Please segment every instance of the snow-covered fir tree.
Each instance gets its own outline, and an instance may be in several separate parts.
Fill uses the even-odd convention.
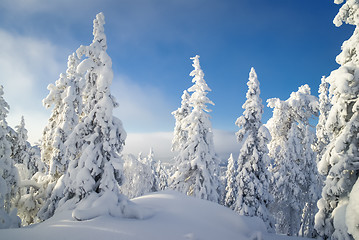
[[[124,180],[123,184],[121,187],[121,192],[130,198],[138,197],[151,192],[155,192],[159,190],[159,181],[155,171],[156,165],[153,159],[153,152],[151,148],[149,155],[147,157],[143,157],[141,152],[137,158],[130,154],[123,156],[124,160],[124,168],[123,166]]]
[[[16,196],[18,190],[19,184],[19,178],[17,169],[14,165],[14,161],[10,158],[11,152],[11,143],[8,138],[8,127],[6,119],[7,115],[9,111],[9,106],[7,102],[3,98],[4,93],[2,84],[0,87],[0,228],[8,228],[19,227],[21,222],[17,215],[17,211],[14,207],[13,201]]]
[[[183,118],[184,119],[189,115],[191,111],[191,107],[189,105],[189,100],[190,96],[187,90],[184,90],[182,96],[181,107],[177,109],[178,110],[172,112],[172,114],[175,118],[175,122],[174,135],[172,142],[172,151],[180,151],[183,147],[187,140],[188,134],[185,129],[186,127],[183,122]]]
[[[169,175],[164,166],[162,162],[161,161],[157,161],[156,168],[156,174],[158,178],[158,184],[159,190],[164,190],[168,188],[168,177]]]
[[[66,157],[66,150],[65,143],[69,135],[71,134],[79,120],[79,116],[81,113],[82,104],[80,86],[82,84],[76,70],[79,63],[79,59],[74,52],[73,54],[68,57],[68,67],[66,73],[62,73],[56,83],[48,85],[49,92],[48,96],[43,101],[44,106],[47,108],[54,106],[51,116],[43,132],[42,143],[42,160],[49,165],[49,174],[54,177],[53,181],[55,181],[63,175],[68,165],[68,157]]]
[[[40,208],[44,198],[39,196],[39,190],[42,186],[33,177],[37,174],[45,173],[47,169],[41,159],[40,150],[38,146],[32,146],[27,140],[28,138],[24,117],[22,117],[20,124],[14,128],[17,130],[10,134],[12,143],[12,158],[19,173],[19,181],[21,183],[14,201],[14,204],[18,211],[18,215],[22,221],[22,225],[28,225],[39,221],[36,215]]]
[[[302,171],[313,174],[306,175],[304,190],[306,191],[306,195],[304,197],[305,204],[302,215],[301,222],[301,228],[299,234],[300,236],[309,237],[307,238],[315,237],[316,233],[314,230],[314,226],[315,214],[318,210],[316,204],[320,196],[320,192],[322,188],[321,181],[317,169],[317,165],[314,159],[317,159],[316,154],[312,149],[314,142],[315,134],[311,131],[309,126],[306,127],[304,134],[302,143],[303,147],[303,158]]]
[[[36,182],[41,185],[36,194],[37,202],[44,204],[38,214],[41,219],[46,219],[52,215],[59,198],[53,191],[58,181],[67,170],[70,158],[65,143],[77,124],[82,115],[82,89],[84,84],[84,80],[77,71],[80,59],[75,52],[68,57],[66,73],[61,73],[59,78],[55,83],[48,86],[49,94],[43,101],[45,108],[53,107],[52,113],[47,125],[43,131],[41,150],[41,160],[46,164],[48,171],[46,176],[41,176],[42,174],[36,176]],[[57,194],[60,194],[61,190],[57,190]],[[55,201],[53,196],[57,196]]]
[[[151,184],[150,192],[155,192],[159,191],[159,179],[156,170],[156,162],[154,159],[155,154],[152,148],[151,147],[148,155],[147,158],[144,159],[144,163],[147,167],[149,170],[150,174],[150,178],[147,179]]]
[[[321,159],[325,148],[328,145],[330,138],[326,129],[325,126],[331,106],[329,95],[329,83],[327,82],[325,77],[323,76],[321,80],[321,85],[320,83],[318,94],[319,92],[319,119],[316,128],[316,140],[314,145],[313,146],[314,151],[317,153],[317,159],[318,163]]]
[[[227,163],[226,178],[225,176],[226,182],[225,192],[224,201],[224,205],[229,208],[233,210],[234,210],[236,200],[238,192],[238,188],[236,183],[237,167],[236,160],[235,162],[233,156],[231,153]]]
[[[27,174],[25,178],[29,179],[37,172],[46,172],[46,167],[39,157],[41,157],[40,150],[37,146],[33,146],[27,141],[28,137],[28,132],[25,126],[25,120],[23,116],[19,125],[15,126],[16,131],[12,135],[11,139],[12,145],[12,152],[11,157],[19,169],[21,163],[22,168],[26,169]]]
[[[192,57],[193,62],[192,66],[195,68],[190,74],[193,78],[194,85],[187,90],[192,93],[188,102],[192,110],[189,115],[182,119],[181,127],[187,135],[187,139],[183,143],[182,147],[178,150],[178,154],[176,158],[176,171],[173,175],[171,181],[171,187],[176,190],[184,193],[188,195],[216,202],[220,202],[219,187],[219,179],[218,175],[219,167],[219,160],[216,155],[213,142],[213,135],[208,113],[207,104],[213,104],[206,95],[211,90],[206,83],[204,79],[204,74],[200,67],[199,56]],[[179,141],[175,139],[174,142]]]
[[[124,163],[123,169],[124,179],[123,183],[121,187],[121,192],[129,198],[133,198],[141,196],[149,192],[150,187],[146,178],[148,175],[148,168],[144,168],[145,166],[140,159],[143,157],[140,154],[137,158],[131,154],[127,155],[123,155]]]
[[[56,208],[69,201],[74,205],[73,218],[80,220],[89,219],[102,214],[109,214],[113,216],[129,216],[136,217],[135,213],[128,210],[134,205],[129,205],[126,197],[120,193],[120,186],[123,181],[123,161],[120,155],[125,141],[126,135],[120,120],[112,115],[113,109],[118,106],[110,91],[113,76],[111,59],[106,51],[107,47],[106,36],[104,32],[104,13],[99,13],[93,23],[93,42],[88,46],[82,46],[76,51],[78,59],[83,59],[77,67],[76,72],[86,81],[82,92],[83,104],[82,117],[65,143],[70,162],[67,172],[59,180],[48,202],[40,213],[45,219],[51,216]]]
[[[15,164],[23,164],[28,167],[28,165],[30,157],[28,149],[29,146],[27,140],[28,136],[27,135],[27,131],[25,127],[25,121],[23,115],[21,119],[20,125],[19,125],[15,127],[16,131],[16,133],[13,139],[12,150],[11,158],[12,158]]]
[[[301,151],[300,147],[301,145],[299,137],[298,139],[299,131],[297,125],[292,122],[292,127],[289,129],[288,138],[286,145],[281,151],[282,159],[278,168],[273,175],[274,180],[273,184],[272,193],[275,198],[275,202],[272,206],[276,219],[276,232],[293,236],[299,233],[302,209],[304,208],[303,199],[301,190],[304,186],[305,182],[304,175],[301,171],[300,167],[301,161]]]
[[[306,217],[313,217],[312,214],[303,214],[306,204],[314,209],[306,209],[305,213],[311,213],[315,211],[315,205],[312,198],[316,199],[318,194],[310,191],[318,184],[318,180],[314,180],[318,174],[315,165],[316,158],[313,150],[309,147],[312,143],[313,136],[308,136],[308,131],[309,121],[312,117],[317,115],[319,102],[316,97],[312,96],[308,85],[304,85],[299,88],[297,92],[293,92],[288,100],[284,101],[277,99],[268,99],[268,106],[273,108],[273,117],[269,120],[267,125],[271,133],[272,139],[269,145],[269,153],[274,162],[272,169],[273,179],[272,177],[271,191],[274,198],[273,204],[271,204],[270,209],[276,219],[276,229],[277,233],[292,235],[296,235],[300,234],[300,229],[308,229],[306,223],[313,222]],[[306,231],[306,235],[313,234]],[[302,220],[301,216],[305,216]]]
[[[256,216],[261,218],[267,225],[267,229],[274,229],[272,217],[268,210],[268,208],[271,198],[269,190],[270,176],[267,170],[270,164],[267,145],[270,140],[270,135],[268,129],[262,124],[261,120],[263,112],[263,106],[260,94],[259,82],[254,68],[252,67],[249,75],[248,90],[246,95],[247,101],[243,104],[244,114],[237,119],[236,124],[240,130],[236,133],[238,142],[242,145],[238,159],[238,167],[236,181],[238,189],[234,208],[239,214],[249,216]]]
[[[315,220],[315,227],[320,236],[325,239],[351,239],[359,237],[358,225],[359,221],[355,214],[359,198],[357,192],[357,185],[359,173],[359,153],[358,148],[359,144],[358,140],[359,128],[359,107],[358,103],[359,91],[359,58],[357,49],[359,45],[359,21],[358,17],[359,11],[359,2],[355,0],[337,1],[335,3],[340,4],[344,3],[341,7],[333,22],[338,27],[343,23],[354,25],[355,29],[353,35],[346,41],[342,44],[342,52],[337,56],[336,60],[340,67],[332,72],[327,80],[330,85],[329,92],[332,106],[329,112],[325,127],[330,137],[330,141],[326,148],[318,165],[320,173],[326,177],[321,198],[318,202],[319,211],[316,215]]]

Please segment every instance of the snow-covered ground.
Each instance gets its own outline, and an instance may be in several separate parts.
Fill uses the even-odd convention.
[[[86,240],[96,239],[99,240],[145,240],[230,240],[261,239],[265,240],[288,239],[304,239],[268,234],[263,223],[257,218],[253,218],[240,216],[227,208],[211,202],[190,197],[184,195],[173,191],[164,191],[140,197],[132,200],[141,207],[149,210],[153,213],[147,218],[141,220],[116,218],[109,216],[103,216],[87,221],[76,221],[71,217],[72,211],[65,211],[54,214],[55,216],[42,223],[19,229],[8,229],[0,230],[0,240],[40,239],[63,240],[67,239]]]

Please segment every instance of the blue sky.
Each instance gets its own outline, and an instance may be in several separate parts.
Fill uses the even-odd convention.
[[[81,44],[86,45],[92,41],[92,20],[98,12],[103,12],[106,19],[105,31],[108,41],[108,52],[112,59],[115,76],[112,91],[121,106],[114,113],[122,120],[127,133],[171,132],[174,126],[174,119],[170,113],[179,107],[182,91],[192,85],[189,74],[192,69],[190,57],[197,54],[201,56],[200,61],[206,80],[212,91],[208,96],[216,105],[211,108],[213,129],[230,132],[238,131],[234,123],[241,114],[247,88],[246,84],[251,66],[255,68],[260,82],[263,102],[270,98],[277,97],[284,100],[301,85],[308,84],[316,96],[321,76],[326,75],[338,67],[335,60],[343,41],[349,38],[353,31],[353,26],[334,27],[332,21],[340,6],[336,5],[331,1],[287,0],[107,0],[100,1],[86,0],[73,1],[69,0],[55,1],[37,0],[1,0],[0,5],[0,71],[1,83],[5,88],[5,97],[11,108],[9,123],[13,126],[19,122],[21,115],[25,116],[30,137],[33,141],[39,138],[51,112],[43,108],[41,101],[48,94],[47,85],[56,81],[60,73],[66,70],[67,56],[76,50]],[[271,116],[271,109],[266,108],[264,116],[264,122]]]

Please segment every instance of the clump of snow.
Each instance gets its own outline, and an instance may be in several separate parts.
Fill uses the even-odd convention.
[[[350,199],[348,204],[345,219],[347,221],[342,221],[347,223],[348,231],[354,238],[355,239],[359,239],[359,230],[358,226],[359,218],[359,207],[358,203],[359,195],[359,181],[357,181],[353,187],[349,198]]]
[[[72,213],[72,217],[77,220],[87,220],[103,215],[109,215],[115,217],[123,217],[141,219],[149,218],[153,214],[151,210],[146,208],[142,209],[137,206],[126,199],[117,198],[119,197],[115,193],[110,191],[106,191],[105,193],[98,197],[96,194],[92,194],[78,204],[76,208]]]

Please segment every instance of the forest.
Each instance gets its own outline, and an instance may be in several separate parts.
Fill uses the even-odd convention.
[[[172,147],[175,157],[165,164],[158,160],[151,149],[147,156],[121,153],[127,137],[121,120],[113,115],[113,109],[119,106],[111,93],[111,85],[113,77],[112,61],[107,52],[107,43],[104,28],[105,20],[103,12],[98,14],[93,22],[93,42],[87,46],[82,45],[68,57],[66,73],[61,73],[57,82],[48,86],[49,92],[43,103],[46,108],[52,108],[52,113],[43,131],[41,143],[33,146],[28,141],[24,117],[16,128],[9,127],[6,120],[10,108],[3,96],[5,89],[0,85],[0,228],[18,228],[45,221],[65,209],[71,209],[73,219],[80,221],[90,220],[102,215],[124,218],[142,219],[144,212],[138,209],[131,199],[151,193],[170,189],[192,197],[210,201],[228,208],[240,215],[260,218],[269,232],[284,235],[328,239],[359,239],[359,153],[358,149],[359,119],[359,58],[357,51],[359,44],[359,3],[354,0],[347,0],[341,7],[333,22],[337,27],[344,23],[356,26],[354,33],[342,46],[342,52],[335,58],[340,67],[321,79],[318,96],[313,95],[308,85],[302,85],[285,100],[274,98],[266,100],[268,107],[272,108],[273,114],[267,123],[262,122],[264,104],[260,96],[260,83],[254,67],[250,69],[247,85],[246,100],[242,107],[244,111],[234,123],[238,126],[237,139],[241,149],[237,160],[231,154],[224,162],[215,152],[209,105],[215,104],[206,96],[211,90],[204,78],[198,54],[191,58],[193,69],[190,73],[193,85],[183,92],[179,108],[172,112],[175,122],[173,134]]]

